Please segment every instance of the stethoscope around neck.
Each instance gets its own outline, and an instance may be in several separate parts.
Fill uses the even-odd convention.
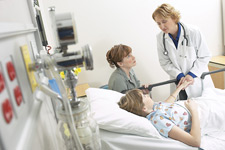
[[[163,42],[164,50],[163,54],[167,56],[168,54],[168,52],[165,45],[165,33],[163,33]],[[188,46],[188,40],[184,26],[180,23],[181,27],[183,28],[184,34],[184,38],[186,41],[186,46]],[[183,46],[183,42],[182,40],[182,44]]]

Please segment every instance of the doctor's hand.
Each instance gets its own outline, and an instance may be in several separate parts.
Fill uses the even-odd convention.
[[[183,90],[190,85],[192,85],[194,82],[194,80],[192,76],[188,75],[186,75],[186,76],[181,78],[177,86],[178,87],[182,85],[180,84],[182,84],[186,81],[189,83],[184,87],[181,89]]]
[[[187,75],[184,77],[184,81],[187,81],[191,83],[188,85],[193,85],[194,83],[194,78],[192,76],[188,75]]]

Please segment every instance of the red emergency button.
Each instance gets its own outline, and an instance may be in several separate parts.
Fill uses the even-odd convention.
[[[2,104],[2,109],[4,118],[7,123],[10,123],[11,119],[12,121],[13,115],[12,107],[8,99],[6,99]]]
[[[2,72],[0,72],[0,94],[2,92],[5,86],[4,78]]]
[[[16,75],[16,74],[13,63],[12,62],[8,62],[7,65],[7,69],[10,80],[13,81],[15,79]]]
[[[14,89],[14,94],[16,102],[18,106],[21,104],[22,100],[22,96],[21,91],[19,86],[16,86]]]

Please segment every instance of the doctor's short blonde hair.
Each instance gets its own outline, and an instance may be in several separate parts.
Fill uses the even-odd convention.
[[[166,4],[164,3],[155,10],[152,15],[152,17],[155,21],[155,17],[157,16],[161,17],[165,19],[171,17],[174,21],[175,19],[175,23],[181,22],[180,21],[180,17],[181,19],[180,12],[175,9],[174,7],[169,4]]]

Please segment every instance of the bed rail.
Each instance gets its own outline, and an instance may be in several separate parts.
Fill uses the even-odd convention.
[[[212,74],[225,71],[225,68],[223,68],[218,70],[207,72],[203,72],[202,76],[201,74],[201,79],[204,79],[206,75]]]
[[[153,87],[155,87],[167,84],[174,83],[178,80],[175,79],[170,79],[172,80],[169,80],[157,83],[149,85],[147,89],[150,91],[148,92],[151,92]],[[225,68],[221,68],[223,69],[214,70],[216,71],[203,72],[200,78],[203,80],[204,79],[206,75],[212,74],[225,71]],[[144,87],[140,87],[139,89],[146,89]]]
[[[155,87],[167,84],[174,83],[178,80],[175,79],[171,79],[173,80],[168,80],[166,81],[153,84],[149,85],[147,89],[150,91],[151,91],[153,87]],[[142,86],[141,89],[144,89]]]

